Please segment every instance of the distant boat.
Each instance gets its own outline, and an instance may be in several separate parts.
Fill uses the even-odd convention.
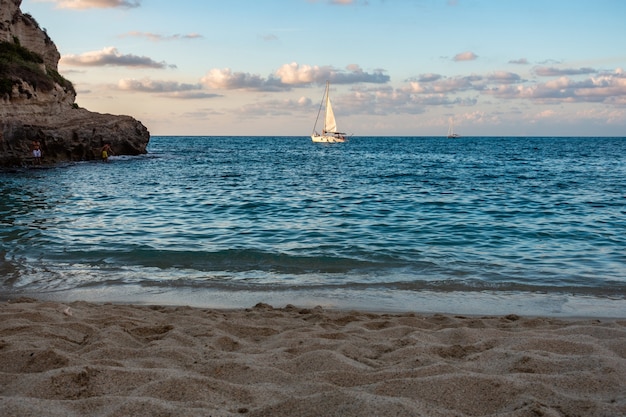
[[[453,120],[451,117],[449,120],[449,124],[447,137],[450,138],[458,138],[461,136],[454,132],[454,127]]]
[[[337,131],[337,126],[329,95],[329,82],[327,81],[324,95],[321,102],[311,138],[313,142],[330,143],[345,142],[346,138],[345,133]],[[324,108],[324,126],[321,134],[318,133],[316,129],[322,108]]]

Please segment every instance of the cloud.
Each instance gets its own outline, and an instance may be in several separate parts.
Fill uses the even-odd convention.
[[[78,10],[94,8],[135,8],[141,6],[141,0],[135,0],[131,1],[127,0],[39,0],[43,1],[55,3],[57,8],[68,9],[74,9]]]
[[[553,118],[556,114],[556,113],[553,109],[550,109],[539,112],[534,116],[539,119]]]
[[[154,61],[148,57],[144,57],[130,54],[123,55],[114,47],[106,47],[99,51],[93,51],[78,55],[71,54],[62,56],[60,63],[64,65],[77,66],[117,66],[143,68],[155,68],[160,69],[174,66],[168,65],[164,62],[158,62]]]
[[[597,102],[618,106],[626,105],[626,72],[620,68],[610,71],[600,72],[593,68],[557,69],[550,67],[540,67],[535,70],[540,75],[557,77],[542,83],[538,83],[523,79],[520,75],[513,72],[497,71],[484,75],[446,77],[436,74],[423,74],[407,81],[408,82],[397,90],[412,96],[412,100],[427,104],[462,104],[457,101],[462,100],[463,105],[470,105],[476,101],[467,97],[471,93],[503,99],[529,100],[541,104],[550,103]],[[583,79],[579,78],[585,75],[594,75]]]
[[[140,79],[122,79],[118,81],[117,87],[119,90],[131,92],[154,93],[170,98],[181,99],[204,99],[209,98],[222,97],[221,95],[213,93],[208,93],[202,90],[202,84],[197,84],[179,83],[174,81],[152,80],[148,78]]]
[[[418,93],[408,88],[399,88],[395,89],[389,86],[377,86],[372,88],[365,88],[361,87],[353,89],[349,94],[340,96],[335,98],[334,102],[337,108],[352,114],[380,115],[409,114],[419,114],[424,113],[429,106],[450,105],[454,104],[461,105],[475,105],[476,99],[453,98],[443,93]]]
[[[179,91],[166,94],[166,97],[171,98],[187,100],[214,98],[223,97],[223,95],[213,93],[209,93],[201,91]]]
[[[276,35],[269,33],[270,34],[260,35],[260,37],[261,39],[268,42],[278,41],[279,39]]]
[[[528,60],[525,58],[519,58],[521,59],[514,60],[510,60],[509,62],[510,64],[527,65],[529,64]]]
[[[310,98],[301,97],[296,100],[289,99],[283,100],[271,100],[262,102],[247,104],[239,108],[236,112],[237,114],[244,115],[248,117],[257,117],[270,115],[272,116],[289,115],[294,113],[294,111],[301,110],[307,112],[307,115],[312,109],[313,103]]]
[[[339,70],[329,66],[317,66],[301,65],[294,62],[289,64],[285,64],[278,69],[275,74],[284,84],[293,85],[306,85],[323,83],[328,80],[334,84],[351,84],[363,82],[368,83],[385,83],[389,81],[390,77],[383,74],[384,70],[376,70],[372,73],[364,72],[358,65],[354,64],[348,65],[345,70]]]
[[[295,63],[285,64],[265,79],[259,75],[241,72],[233,72],[230,68],[220,69],[212,69],[202,78],[201,82],[208,87],[218,89],[240,89],[260,91],[285,91],[297,87],[304,87],[329,81],[335,84],[376,83],[385,83],[389,81],[389,76],[383,74],[384,70],[376,70],[371,73],[365,72],[356,64],[348,65],[345,70],[339,70],[329,66],[316,66],[302,65]]]
[[[528,99],[542,103],[577,102],[602,102],[612,104],[623,102],[626,97],[626,77],[623,70],[619,68],[611,73],[606,73],[578,81],[564,76],[542,83],[532,85],[500,86],[486,90],[486,94],[505,99]],[[574,70],[575,75],[579,73]]]
[[[578,75],[592,74],[597,72],[597,70],[590,68],[582,68],[574,69],[572,68],[560,69],[552,67],[538,67],[534,69],[535,74],[542,76],[548,77],[555,76]]]
[[[626,106],[626,73],[620,68],[613,71],[604,73],[582,80],[575,80],[564,76],[542,83],[526,80],[514,72],[498,71],[483,75],[477,74],[468,76],[446,77],[440,74],[428,73],[420,75],[410,80],[403,86],[396,88],[389,85],[368,85],[359,82],[346,93],[333,95],[335,110],[345,114],[388,115],[411,114],[425,113],[430,106],[448,106],[469,107],[476,106],[480,100],[489,97],[508,100],[523,100],[541,104],[581,102],[604,103],[620,107]],[[264,115],[283,115],[308,112],[318,103],[312,103],[310,99],[302,97],[298,100],[274,100],[249,104],[238,109],[237,114],[253,117]],[[297,65],[288,65],[290,78],[281,78],[278,71],[272,76],[275,83],[285,88],[309,85],[314,84],[320,72],[328,75],[328,67],[313,67]],[[248,74],[215,70],[233,85],[246,85],[257,88],[268,80]],[[345,75],[351,74],[346,68]],[[358,71],[358,67],[348,67]],[[224,80],[220,85],[228,85]],[[550,117],[547,112],[543,117]]]
[[[146,38],[155,42],[164,41],[179,40],[200,39],[204,36],[196,33],[192,33],[184,35],[176,34],[167,36],[148,32],[131,31],[127,33],[119,36],[122,37],[135,37]]]
[[[469,61],[476,60],[478,57],[475,53],[468,51],[457,54],[457,55],[454,56],[453,61]]]
[[[281,84],[279,80],[272,78],[265,79],[258,75],[241,72],[234,72],[228,68],[223,69],[211,69],[205,76],[201,78],[201,83],[210,88],[231,90],[236,89],[266,91],[279,91],[287,89],[286,86]]]
[[[411,93],[418,94],[441,94],[459,92],[478,88],[475,83],[482,81],[484,77],[473,75],[474,76],[454,77],[435,77],[432,73],[429,78],[416,81],[410,81],[408,87],[404,87]]]
[[[438,80],[442,78],[443,77],[439,74],[429,73],[425,74],[421,74],[415,79],[411,81],[426,82],[433,82]]]
[[[517,74],[509,72],[503,71],[497,71],[485,77],[487,80],[498,83],[507,84],[517,83],[521,81],[521,77]]]
[[[203,87],[199,84],[194,84],[180,83],[172,81],[165,81],[153,80],[146,78],[141,80],[133,79],[122,79],[118,81],[118,88],[122,90],[144,92],[173,92],[182,91],[199,90]]]

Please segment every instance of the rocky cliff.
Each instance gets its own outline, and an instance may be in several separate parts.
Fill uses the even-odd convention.
[[[77,107],[75,103],[76,93],[72,84],[56,71],[60,55],[54,43],[31,15],[21,13],[21,0],[0,0],[0,166],[18,166],[32,163],[32,146],[35,141],[39,143],[45,164],[67,161],[99,159],[102,146],[109,142],[116,155],[133,155],[144,154],[150,138],[148,130],[142,123],[129,116],[120,116],[95,113]]]

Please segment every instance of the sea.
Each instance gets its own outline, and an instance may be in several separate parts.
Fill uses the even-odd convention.
[[[155,136],[150,139],[147,155],[111,157],[108,163],[94,161],[0,170],[0,298],[33,297],[46,300],[176,305],[209,308],[248,308],[260,303],[283,306],[375,311],[485,315],[509,314],[562,317],[626,317],[626,137],[353,137],[343,144],[315,144],[307,137],[191,136]]]

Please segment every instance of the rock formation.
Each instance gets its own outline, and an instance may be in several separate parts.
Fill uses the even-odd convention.
[[[119,116],[92,112],[79,108],[75,103],[76,93],[72,84],[61,76],[57,71],[60,55],[54,43],[47,34],[30,15],[21,13],[21,0],[0,0],[0,166],[18,166],[32,163],[32,143],[39,142],[43,155],[43,160],[45,164],[69,161],[99,159],[102,146],[109,142],[116,155],[135,155],[144,154],[150,137],[147,129],[142,123],[129,116]]]

